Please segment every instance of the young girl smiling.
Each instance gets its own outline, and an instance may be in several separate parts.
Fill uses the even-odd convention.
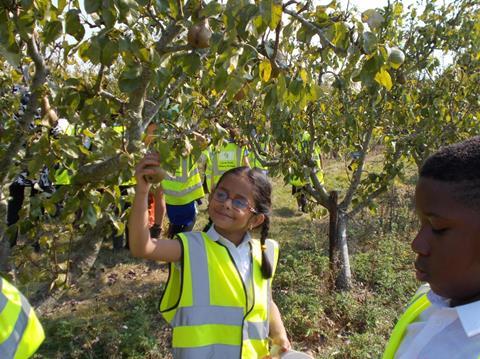
[[[173,328],[172,345],[174,358],[216,359],[235,358],[261,358],[269,356],[269,344],[279,345],[285,352],[291,347],[278,309],[272,298],[271,283],[278,258],[278,243],[267,238],[271,203],[271,186],[267,178],[260,170],[241,167],[230,170],[223,174],[210,196],[208,212],[212,225],[207,232],[191,232],[181,233],[173,240],[151,238],[148,229],[147,197],[150,186],[143,176],[154,174],[160,165],[158,154],[148,154],[136,167],[136,193],[129,220],[130,248],[133,256],[171,263],[168,282],[160,303],[160,311]],[[261,226],[260,241],[251,237],[250,230]]]

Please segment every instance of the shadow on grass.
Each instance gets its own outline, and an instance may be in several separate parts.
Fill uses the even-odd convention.
[[[123,272],[116,271],[117,281],[99,286],[92,278],[92,285],[80,289],[70,295],[66,296],[52,309],[47,317],[41,318],[46,334],[46,340],[34,358],[150,358],[154,359],[170,358],[169,347],[171,331],[159,312],[158,307],[160,297],[163,286],[154,282],[144,282],[139,278],[128,279],[122,274],[132,274],[135,270],[126,268]],[[136,268],[136,272],[140,273],[140,269]]]
[[[273,214],[276,216],[286,218],[299,216],[296,211],[291,209],[292,208],[284,207],[280,207],[282,208],[277,208],[273,210]]]

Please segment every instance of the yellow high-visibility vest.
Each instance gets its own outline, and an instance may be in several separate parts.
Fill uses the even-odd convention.
[[[170,276],[160,302],[160,312],[173,328],[172,347],[175,358],[243,359],[260,358],[269,354],[268,340],[269,326],[268,322],[271,297],[271,279],[264,279],[261,272],[261,246],[259,240],[252,240],[251,244],[252,261],[251,288],[247,289],[229,252],[221,243],[211,240],[205,232],[188,232],[179,235],[183,248],[183,257],[180,269],[175,263],[170,263]],[[278,258],[278,244],[272,240],[266,240],[266,253],[275,271]],[[247,290],[252,294],[248,297]]]
[[[165,197],[165,203],[172,205],[182,205],[190,203],[200,198],[204,197],[204,192],[200,175],[197,164],[193,162],[193,158],[189,156],[185,158],[180,159],[180,164],[176,171],[175,176],[167,176],[161,183]]]
[[[5,359],[25,359],[31,357],[37,350],[45,338],[43,328],[26,298],[11,284],[3,278],[0,278],[0,358]]]
[[[223,146],[219,152],[213,150],[209,151],[209,154],[207,158],[207,165],[205,175],[206,177],[208,190],[211,192],[213,187],[216,185],[223,173],[230,169],[243,166],[243,159],[245,155],[245,148],[231,142]]]
[[[416,320],[419,315],[431,305],[431,304],[427,297],[427,293],[421,293],[421,295],[414,297],[410,304],[405,311],[400,317],[393,330],[383,355],[381,359],[393,359],[405,335],[408,325]]]

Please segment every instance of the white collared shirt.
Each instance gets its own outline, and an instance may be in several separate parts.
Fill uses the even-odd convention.
[[[417,319],[417,321],[411,323],[407,328],[406,333],[395,355],[395,359],[473,359],[477,359],[480,354],[480,301],[478,301],[455,307],[449,307],[449,300],[429,291],[427,295],[432,305],[422,312]]]

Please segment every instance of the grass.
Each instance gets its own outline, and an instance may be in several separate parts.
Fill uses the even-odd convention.
[[[415,228],[411,201],[412,193],[411,185],[398,184],[382,197],[376,213],[366,211],[349,223],[348,232],[354,287],[350,292],[333,292],[328,260],[328,217],[313,219],[309,215],[297,213],[295,199],[291,196],[290,187],[283,184],[281,179],[274,179],[273,212],[270,237],[280,241],[281,254],[273,288],[273,294],[282,314],[288,333],[295,349],[306,351],[318,358],[379,358],[398,314],[418,286],[413,277],[412,256],[409,243]],[[46,330],[47,338],[35,358],[170,358],[168,351],[171,332],[156,308],[168,273],[165,265],[131,258],[127,251],[114,252],[107,242],[102,249],[99,259],[88,280],[74,288],[41,318]],[[200,208],[196,229],[201,230],[206,222],[206,202]]]

